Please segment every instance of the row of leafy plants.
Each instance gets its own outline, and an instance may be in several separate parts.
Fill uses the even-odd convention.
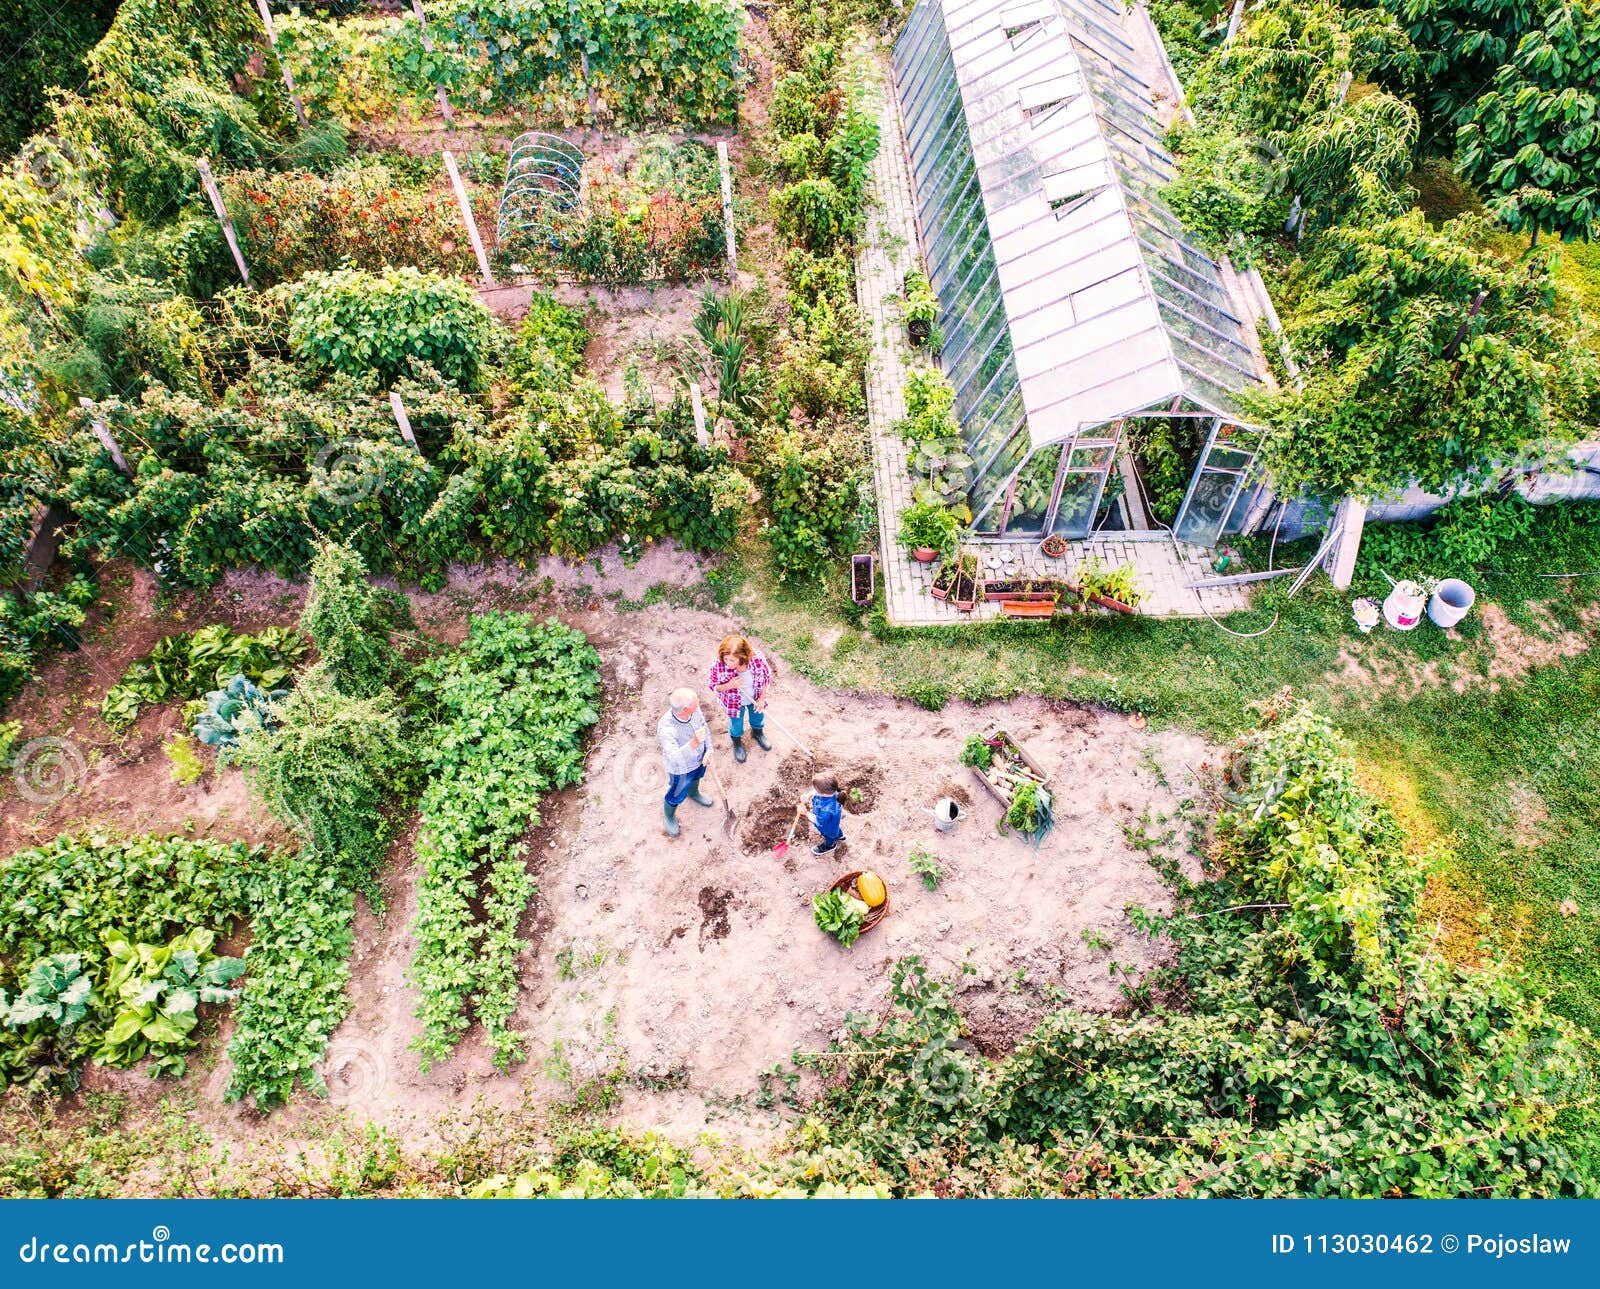
[[[1464,968],[1440,953],[1434,926],[1419,923],[1417,904],[1429,866],[1386,809],[1362,789],[1347,750],[1322,717],[1282,699],[1214,772],[1205,880],[1189,881],[1168,860],[1158,860],[1176,890],[1172,914],[1129,910],[1136,925],[1173,945],[1174,962],[1128,988],[1127,1016],[1056,1012],[1004,1059],[987,1060],[972,1047],[948,983],[936,982],[916,958],[896,967],[888,1016],[852,1019],[842,1040],[800,1062],[826,1075],[825,1090],[808,1108],[838,1146],[860,1153],[851,1181],[888,1182],[898,1194],[1121,1196],[1509,1196],[1586,1194],[1594,1184],[1593,1041],[1527,994],[1514,970],[1492,959]]]
[[[511,0],[487,5],[479,0],[445,0],[427,5],[431,49],[424,48],[422,30],[410,15],[331,21],[303,14],[281,24],[281,51],[310,104],[355,123],[390,115],[403,105],[416,115],[434,111],[436,87],[444,89],[458,110],[486,112],[512,111],[531,125],[603,124],[625,128],[670,122],[701,128],[733,122],[745,74],[739,45],[743,10],[716,0]]]
[[[541,797],[582,781],[584,734],[599,719],[599,657],[582,633],[553,621],[536,623],[526,614],[492,613],[474,617],[464,646],[425,665],[416,676],[416,696],[434,728],[425,763],[429,782],[421,796],[417,852],[423,866],[417,890],[416,947],[409,978],[419,995],[418,1016],[424,1027],[416,1043],[425,1065],[447,1058],[473,1019],[481,1023],[496,1064],[502,1067],[525,1056],[523,1040],[512,1025],[519,995],[518,960],[527,945],[517,933],[535,891],[520,838],[528,827],[538,825]]]
[[[866,190],[879,139],[870,56],[857,31],[866,15],[852,6],[785,5],[772,16],[777,48],[774,91],[765,150],[776,179],[768,200],[781,246],[787,317],[773,376],[777,416],[757,432],[759,446],[751,461],[771,513],[767,534],[780,580],[812,580],[822,577],[839,554],[855,544],[869,525],[865,382],[871,339],[855,298],[854,256],[866,218]]]

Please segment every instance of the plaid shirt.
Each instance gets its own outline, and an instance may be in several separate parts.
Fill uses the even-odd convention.
[[[715,687],[733,679],[739,675],[737,669],[727,666],[719,656],[710,669],[709,685],[720,700],[725,711],[730,719],[738,717],[744,704],[738,687],[718,692]],[[774,677],[770,666],[761,654],[754,653],[749,664],[749,673],[754,682],[754,696],[758,700]]]

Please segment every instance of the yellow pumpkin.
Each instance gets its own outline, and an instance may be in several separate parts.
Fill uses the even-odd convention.
[[[870,907],[875,908],[883,904],[887,897],[885,884],[875,872],[865,871],[856,880],[856,886],[861,899]]]

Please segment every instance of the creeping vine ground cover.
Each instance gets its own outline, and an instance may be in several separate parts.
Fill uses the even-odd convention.
[[[428,763],[429,782],[420,801],[421,828],[416,848],[424,866],[418,889],[417,946],[409,977],[421,997],[417,1015],[425,1027],[417,1045],[425,1065],[447,1058],[474,1016],[482,1025],[498,1066],[523,1057],[522,1037],[510,1027],[518,996],[517,957],[525,946],[516,931],[535,889],[524,862],[523,831],[538,824],[541,797],[582,781],[583,735],[599,719],[599,657],[582,633],[553,621],[537,624],[527,614],[491,613],[473,618],[469,639],[460,649],[424,665],[417,676],[417,694],[437,722]],[[481,921],[472,911],[481,902]]]

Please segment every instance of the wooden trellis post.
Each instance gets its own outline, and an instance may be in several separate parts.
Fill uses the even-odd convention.
[[[414,449],[420,450],[400,394],[392,390],[389,395],[389,399],[394,418],[404,440]]]
[[[100,413],[94,401],[85,397],[80,397],[79,404],[89,412],[91,428],[96,438],[109,454],[120,471],[131,478],[132,471],[111,431]]]
[[[719,141],[717,147],[719,162],[723,215],[725,226],[726,254],[730,279],[736,275],[737,267],[731,168],[727,141]]]
[[[496,285],[473,214],[469,198],[459,172],[455,158],[449,149],[442,149],[444,164],[454,189],[465,227],[476,257],[484,285],[491,287]]]
[[[433,47],[422,5],[420,0],[411,0],[412,9],[419,24],[421,44],[425,52],[432,53]],[[443,86],[436,84],[436,95],[442,114],[447,126],[452,126],[454,118],[452,109]]]
[[[289,96],[292,107],[300,127],[304,130],[308,125],[308,120],[288,67],[279,56],[278,60],[282,78]],[[270,48],[277,54],[275,31],[268,0],[256,0],[256,5],[262,21]]]
[[[223,229],[226,240],[244,284],[249,286],[249,271],[238,242],[233,224],[206,158],[200,157],[195,160],[201,180],[216,216]]]

